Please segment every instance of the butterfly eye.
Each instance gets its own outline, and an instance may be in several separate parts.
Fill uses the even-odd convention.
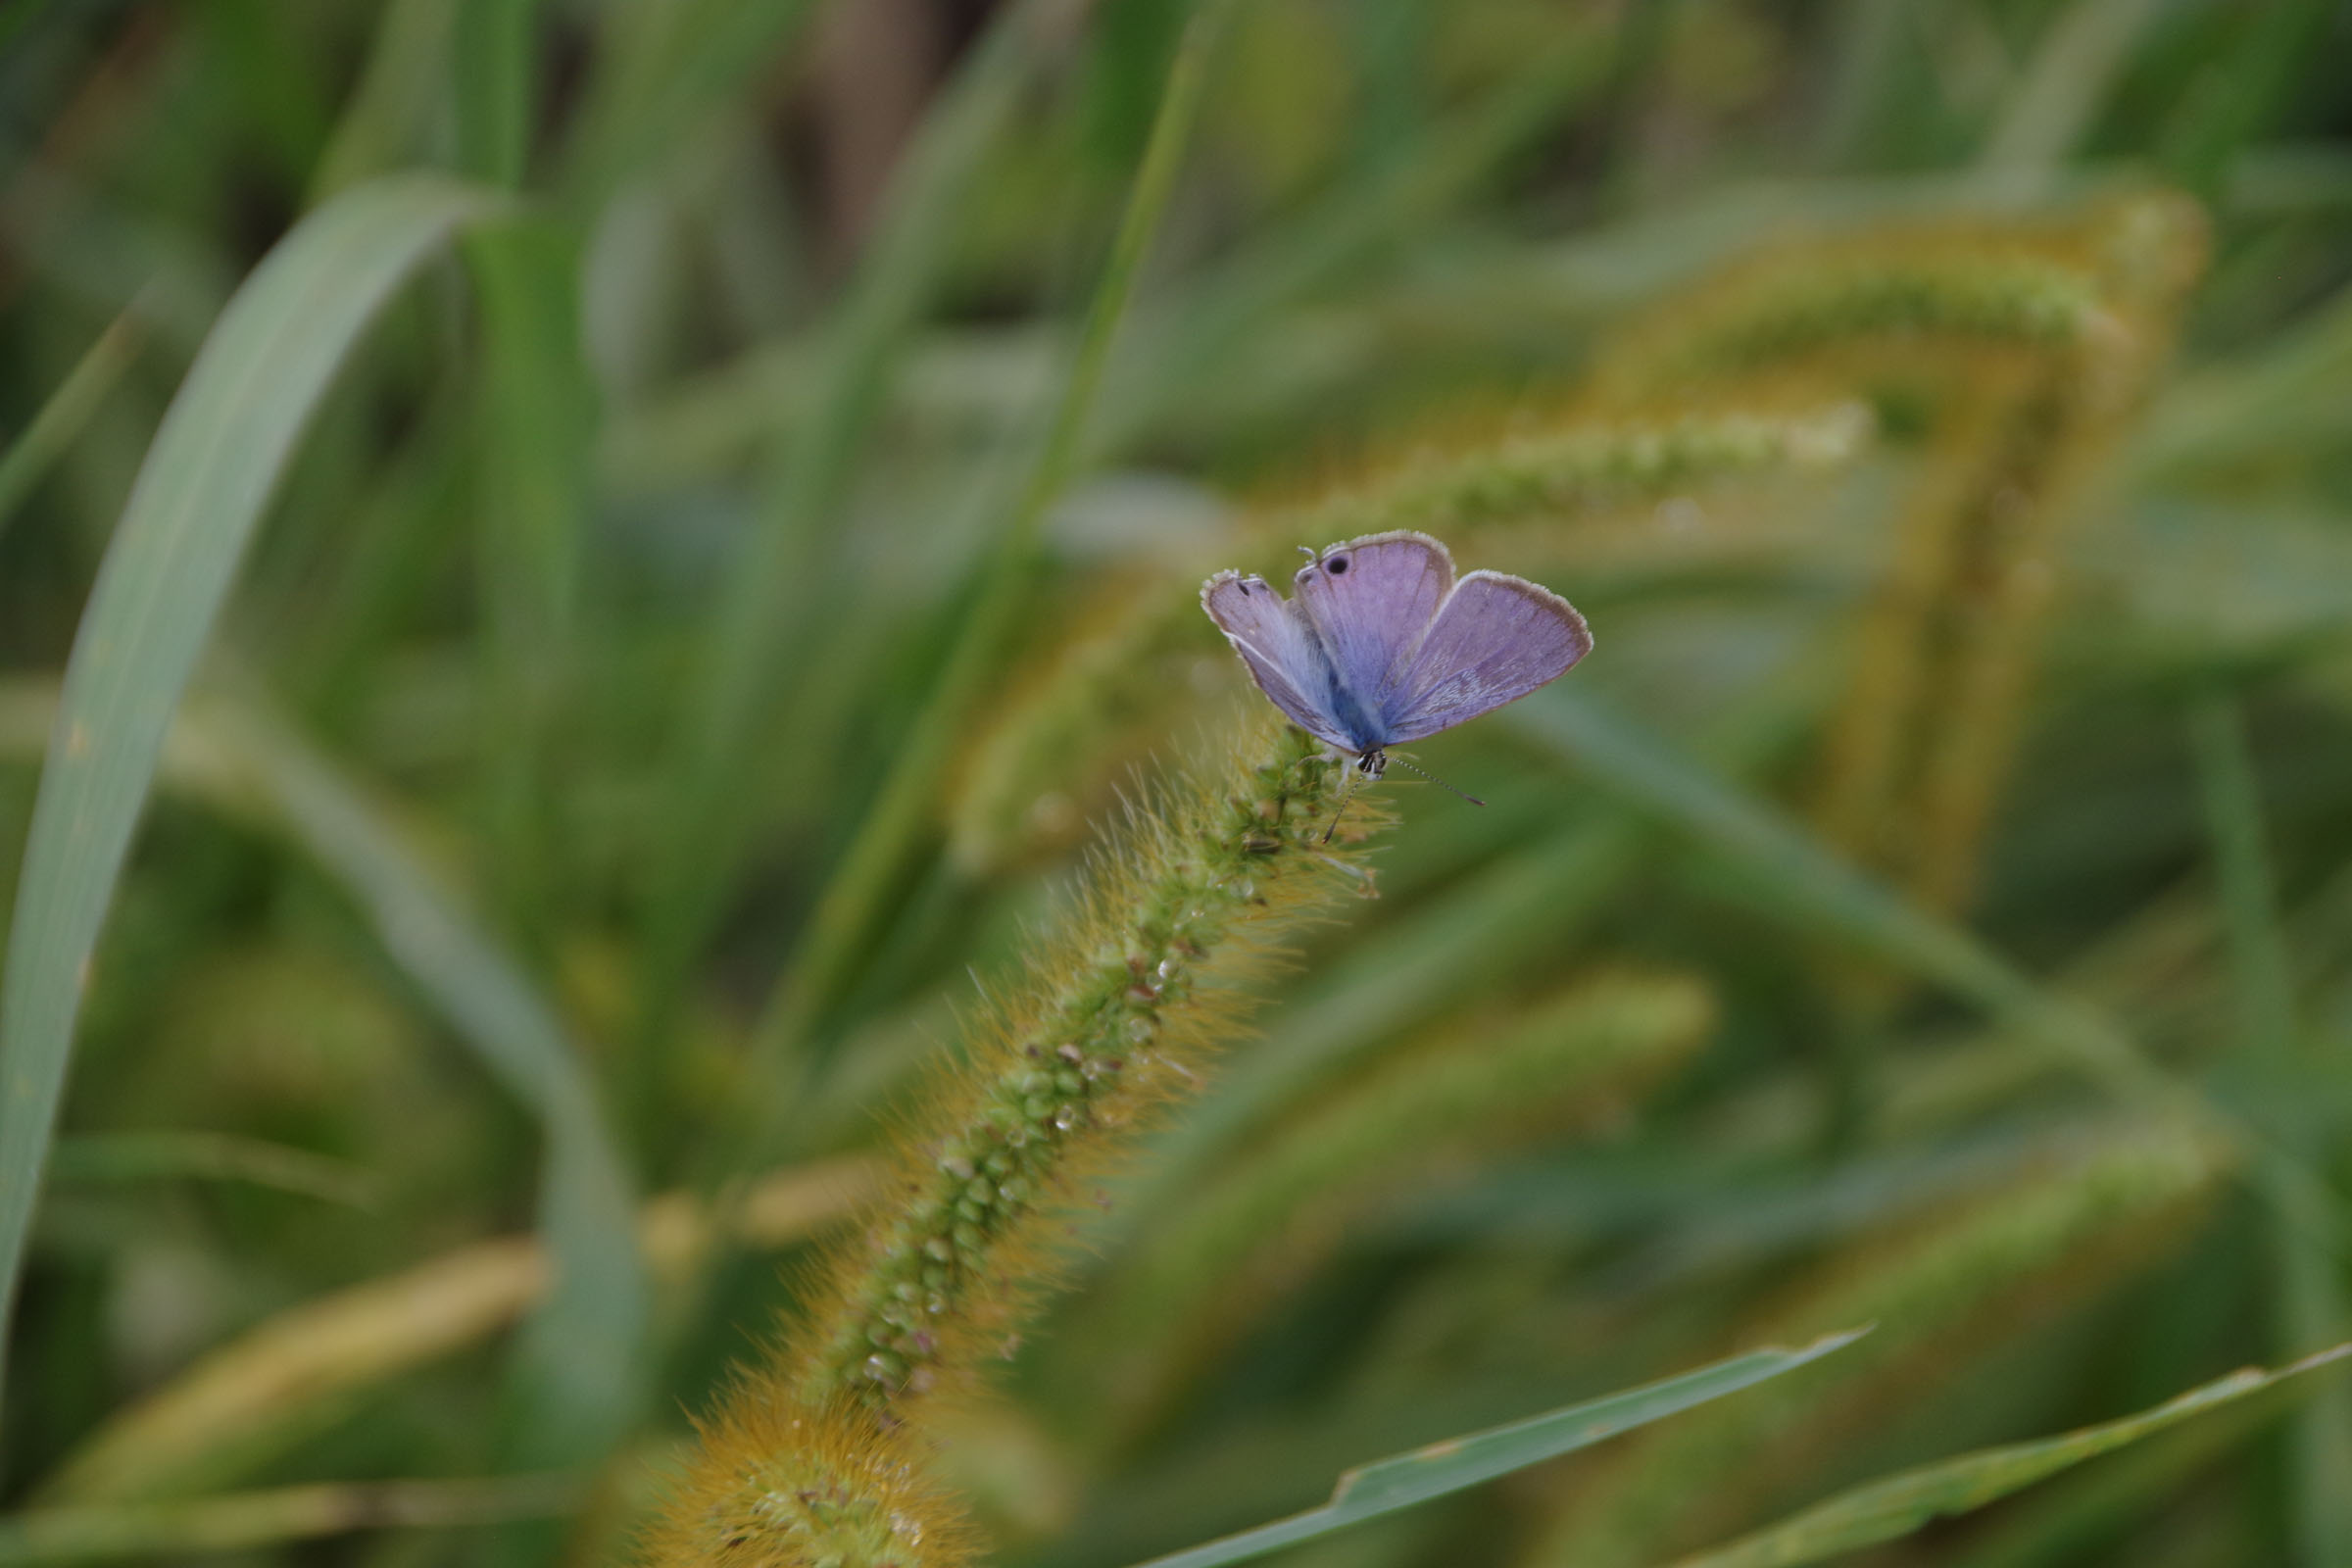
[[[1345,557],[1335,557],[1324,563],[1329,571],[1334,575],[1344,574],[1348,568],[1348,560]]]

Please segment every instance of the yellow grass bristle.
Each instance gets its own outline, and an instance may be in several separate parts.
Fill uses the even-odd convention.
[[[1128,1149],[1151,1111],[1198,1087],[1206,1056],[1236,1031],[1247,1003],[1235,987],[1285,921],[1371,885],[1357,845],[1386,819],[1375,802],[1351,804],[1344,834],[1327,843],[1346,765],[1268,714],[1252,719],[1232,761],[1216,774],[1164,786],[1133,804],[1130,822],[1059,927],[1037,943],[1021,981],[986,1005],[969,1029],[970,1050],[941,1075],[902,1142],[886,1195],[859,1233],[822,1264],[808,1311],[765,1361],[739,1381],[709,1423],[655,1542],[653,1564],[833,1564],[840,1568],[903,1568],[963,1561],[953,1510],[921,1477],[924,1413],[1003,1350],[1057,1263],[1054,1219]]]
[[[787,1406],[757,1398],[736,1398],[702,1430],[697,1459],[675,1487],[648,1542],[647,1568],[953,1568],[972,1560],[974,1543],[960,1504],[930,1479],[912,1432],[884,1424],[872,1411],[848,1400],[825,1406]]]

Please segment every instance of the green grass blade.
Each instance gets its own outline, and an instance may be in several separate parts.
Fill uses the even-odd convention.
[[[388,295],[453,229],[490,210],[494,199],[475,188],[432,176],[404,176],[357,188],[304,220],[246,280],[213,330],[162,422],[139,473],[76,634],[27,844],[0,1000],[0,1313],[11,1303],[71,1052],[87,968],[142,807],[170,718],[291,450],[348,350]]]
[[[328,868],[366,912],[387,952],[489,1067],[546,1126],[540,1223],[556,1266],[557,1284],[532,1316],[519,1348],[510,1456],[525,1465],[595,1459],[622,1434],[636,1407],[649,1295],[635,1242],[635,1208],[630,1184],[607,1132],[583,1059],[554,1012],[512,960],[424,871],[386,817],[324,759],[256,706],[207,705],[208,728],[244,783],[258,791],[316,858]]]
[[[466,174],[490,184],[511,188],[520,183],[526,167],[534,106],[535,0],[468,0],[457,10],[451,42],[459,166]]]
[[[2256,1155],[2261,1185],[2300,1244],[2339,1260],[2352,1237],[2340,1200],[2315,1161],[2276,1135],[2214,1102],[2147,1057],[2136,1041],[2101,1013],[2052,993],[1970,933],[1932,916],[1845,860],[1770,808],[1731,788],[1587,696],[1554,688],[1513,708],[1515,725],[1647,813],[1669,821],[1771,889],[1775,913],[1831,932],[1974,1004],[2126,1102],[2203,1127]]]
[[[2045,175],[2072,152],[2106,101],[2112,85],[2132,61],[2132,50],[2159,11],[2154,0],[2077,0],[2047,27],[1980,154],[1980,167],[1990,173]]]
[[[1343,1474],[1328,1504],[1270,1524],[1151,1560],[1137,1568],[1208,1568],[1244,1561],[1557,1457],[1752,1386],[1829,1355],[1857,1340],[1866,1330],[1832,1335],[1796,1350],[1767,1348],[1686,1374],[1370,1463]]]
[[[2162,1518],[2168,1501],[2191,1486],[2278,1412],[2259,1401],[2235,1405],[2139,1446],[2096,1467],[2077,1471],[2029,1496],[2019,1496],[1971,1540],[1968,1548],[1948,1561],[1948,1568],[2059,1568],[2095,1559],[2095,1553],[2140,1525]]]
[[[1235,348],[1388,246],[1430,225],[1516,156],[1589,103],[1604,82],[1609,56],[1606,25],[1565,22],[1557,40],[1519,74],[1441,127],[1412,154],[1348,183],[1152,310],[1137,313],[1132,351],[1107,390],[1094,445],[1118,451],[1190,400],[1217,397],[1216,376],[1230,373]]]
[[[2126,1099],[2180,1110],[2185,1093],[2104,1019],[2050,995],[1969,933],[1936,918],[1836,855],[1796,824],[1717,779],[1586,695],[1554,689],[1514,707],[1510,716],[1522,732],[1538,740],[1648,814],[1663,818],[1772,886],[1778,907],[1838,933],[2015,1023],[2062,1054],[2084,1073]]]
[[[570,144],[565,150],[562,186],[574,207],[585,211],[661,160],[713,114],[741,100],[747,80],[775,66],[780,50],[797,36],[815,8],[811,0],[688,0],[674,5],[608,7],[600,33],[594,71]]]
[[[1081,444],[1134,284],[1171,192],[1203,95],[1209,58],[1232,0],[1209,0],[1192,16],[1167,81],[1109,256],[1097,285],[1043,445],[1008,514],[1003,518],[981,570],[975,600],[876,798],[810,917],[808,933],[756,1027],[750,1060],[762,1088],[803,1046],[883,920],[931,810],[954,745],[976,699],[994,677],[1023,608],[1044,519],[1077,468]]]
[[[2217,692],[2193,704],[2189,715],[2190,742],[2197,765],[2203,808],[2214,857],[2225,927],[2232,967],[2240,1046],[2273,1071],[2291,1069],[2297,1050],[2293,988],[2285,945],[2278,930],[2275,882],[2265,838],[2259,790],[2237,703]]]
[[[69,374],[0,457],[0,533],[4,533],[12,516],[85,424],[124,370],[134,362],[147,334],[140,308],[136,303],[117,317],[82,355]]]
[[[1991,1448],[1911,1470],[1849,1491],[1730,1545],[1682,1560],[1675,1568],[1786,1568],[1905,1536],[1936,1518],[1971,1511],[2068,1468],[2352,1354],[2351,1345],[2303,1359],[2277,1371],[2241,1370],[2135,1415],[2051,1438]]]
[[[581,246],[575,226],[558,218],[535,215],[470,235],[465,250],[480,306],[481,353],[476,542],[482,609],[482,773],[497,880],[493,901],[524,953],[538,955],[555,896],[566,797],[552,779],[548,756],[573,663],[588,468],[596,416],[596,393],[581,351],[578,311]]]
[[[996,144],[1047,54],[1045,4],[1026,0],[1002,14],[926,116],[891,181],[884,212],[856,275],[827,328],[808,415],[792,426],[770,494],[727,578],[702,668],[682,700],[681,766],[654,852],[644,997],[633,1059],[652,1075],[688,965],[717,914],[746,817],[745,760],[755,751],[760,712],[771,695],[798,624],[815,607],[839,546],[824,538],[824,525],[840,503],[884,402],[901,349],[933,295],[986,151]],[[641,1082],[633,1099],[657,1099],[657,1085]]]
[[[457,24],[457,0],[390,0],[381,9],[358,77],[349,90],[332,134],[312,169],[307,206],[318,205],[349,186],[392,170],[424,161],[427,126],[446,107],[452,37]]]
[[[510,936],[532,957],[544,956],[563,795],[550,787],[543,764],[569,657],[577,574],[577,534],[592,436],[594,393],[581,351],[578,313],[580,244],[574,226],[557,217],[535,214],[469,235],[465,250],[479,308],[481,350],[476,544],[483,613],[481,764],[484,808],[496,870],[490,897]],[[528,169],[537,85],[536,0],[474,0],[459,9],[450,44],[459,165],[469,176],[510,189],[521,184]]]
[[[637,1407],[647,1302],[628,1182],[599,1116],[583,1055],[531,981],[440,883],[390,812],[257,702],[207,691],[185,703],[163,755],[158,782],[203,800],[232,818],[281,835],[341,885],[380,939],[384,953],[492,1072],[548,1129],[540,1225],[556,1260],[556,1285],[529,1321],[515,1384],[511,1446],[524,1463],[546,1462],[551,1451],[585,1460]],[[375,1200],[370,1173],[294,1149],[203,1133],[164,1132],[60,1139],[52,1160],[52,1178],[91,1182],[172,1177],[244,1181],[364,1206]],[[54,685],[34,678],[0,682],[0,760],[35,756],[58,703]],[[63,1490],[79,1500],[131,1500],[137,1486],[104,1463],[90,1486],[70,1481]]]
[[[2223,190],[2230,164],[2279,117],[2282,108],[2329,56],[2323,42],[2338,9],[2327,0],[2272,0],[2268,4],[2243,8],[2232,32],[2220,35],[2226,42],[2190,81],[2178,112],[2167,118],[2156,147],[2169,174],[2197,194],[2210,197]]]
[[[2238,1047],[2257,1073],[2274,1075],[2281,1090],[2300,1084],[2324,1091],[2302,1059],[2291,964],[2280,926],[2259,785],[2237,702],[2216,691],[2191,706],[2190,737],[2216,866],[2237,1016]],[[2298,1415],[2292,1436],[2293,1526],[2303,1561],[2352,1561],[2352,1389],[2339,1384],[2321,1393]],[[2342,1338],[2352,1327],[2342,1279],[2333,1257],[2299,1232],[2290,1191],[2278,1185],[2280,1176],[2268,1173],[2274,1200],[2275,1343],[2284,1354]],[[2327,1151],[2304,1128],[2287,1134],[2305,1158],[2325,1159]]]

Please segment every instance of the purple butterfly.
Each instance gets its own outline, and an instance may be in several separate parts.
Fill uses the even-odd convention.
[[[1226,569],[1205,581],[1200,600],[1269,700],[1301,727],[1339,752],[1351,755],[1364,776],[1378,780],[1389,762],[1385,749],[1444,731],[1534,691],[1566,671],[1592,647],[1584,617],[1560,596],[1516,576],[1481,569],[1456,580],[1451,557],[1442,542],[1415,531],[1394,531],[1365,536],[1327,548],[1295,575],[1296,597],[1287,600],[1262,578]]]

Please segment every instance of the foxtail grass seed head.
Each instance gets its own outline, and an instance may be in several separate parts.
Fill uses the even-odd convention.
[[[651,1568],[947,1568],[972,1560],[973,1540],[959,1503],[929,1479],[910,1434],[876,1421],[872,1412],[851,1405],[793,1409],[761,1400],[738,1399],[703,1429],[698,1462],[673,1493],[647,1560]]]
[[[962,1563],[958,1508],[923,1480],[924,1412],[1014,1348],[1025,1310],[1057,1270],[1057,1215],[1086,1201],[1153,1109],[1200,1087],[1206,1055],[1236,1032],[1248,1003],[1239,986],[1286,921],[1373,887],[1358,846],[1387,819],[1371,805],[1350,808],[1345,835],[1329,832],[1347,770],[1299,732],[1257,719],[1223,770],[1143,794],[1068,917],[1031,953],[1023,982],[992,992],[971,1026],[966,1059],[945,1070],[903,1139],[887,1195],[864,1228],[821,1265],[808,1314],[765,1365],[744,1377],[710,1423],[650,1547],[655,1568],[709,1564],[858,1568]]]
[[[1795,397],[1759,394],[1732,407],[1603,414],[1582,408],[1546,415],[1516,409],[1497,426],[1492,417],[1471,425],[1428,432],[1403,458],[1384,465],[1301,508],[1268,518],[1264,527],[1288,526],[1310,537],[1342,533],[1367,534],[1402,528],[1485,537],[1503,532],[1546,531],[1679,495],[1704,485],[1781,471],[1828,468],[1851,460],[1873,431],[1868,405],[1846,395],[1828,397],[1806,388]]]

